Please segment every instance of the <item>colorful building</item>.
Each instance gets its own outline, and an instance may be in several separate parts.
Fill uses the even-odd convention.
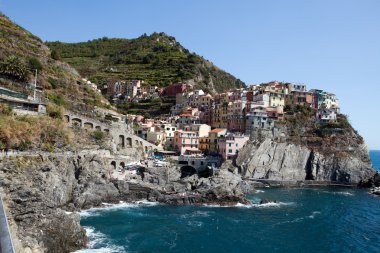
[[[239,135],[231,133],[229,133],[225,136],[220,138],[218,142],[218,153],[222,156],[224,160],[227,160],[232,159],[237,156],[239,149],[242,148],[249,139],[249,137],[245,135]]]
[[[176,130],[174,134],[174,150],[180,153],[180,154],[184,154],[187,148],[193,149],[195,148],[199,149],[199,137],[197,132],[193,131]]]

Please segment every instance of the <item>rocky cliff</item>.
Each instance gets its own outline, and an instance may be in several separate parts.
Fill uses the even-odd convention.
[[[266,130],[255,129],[251,136],[251,140],[239,153],[236,163],[239,167],[243,176],[248,178],[259,179],[294,181],[309,180],[347,184],[357,184],[370,178],[374,173],[369,156],[368,150],[362,138],[348,123],[342,114],[338,122],[332,126],[327,125],[321,126],[317,126],[312,117],[304,117],[308,120],[303,120],[304,124],[300,124],[299,119],[286,120],[271,130]]]
[[[71,252],[85,247],[87,241],[85,231],[80,225],[79,210],[103,205],[103,203],[117,203],[121,201],[131,202],[142,199],[170,204],[225,204],[248,203],[239,187],[243,183],[240,176],[225,170],[220,175],[210,178],[199,178],[195,176],[185,179],[180,179],[180,173],[175,167],[165,168],[148,168],[140,174],[128,180],[116,180],[107,160],[97,155],[63,155],[52,154],[29,157],[20,157],[2,158],[0,162],[0,184],[9,215],[10,224],[15,240],[17,252]]]

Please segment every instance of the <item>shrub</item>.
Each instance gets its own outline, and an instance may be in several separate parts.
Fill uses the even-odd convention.
[[[10,107],[10,106],[6,104],[0,103],[0,114],[5,115],[12,115],[12,107]]]
[[[40,61],[36,58],[32,57],[33,58],[29,58],[28,64],[29,62],[29,68],[34,72],[36,69],[39,72],[41,72],[43,68],[43,67]]]
[[[51,54],[51,58],[55,60],[60,60],[61,59],[61,55],[60,55],[59,51],[55,50],[52,50]]]
[[[58,80],[54,78],[50,77],[49,76],[48,81],[49,83],[53,89],[56,89],[58,86]]]
[[[7,57],[4,61],[0,63],[0,74],[2,74],[8,77],[13,78],[20,80],[26,80],[27,76],[27,69],[26,67],[20,60],[17,56],[12,55],[12,56]]]
[[[63,112],[61,107],[54,104],[49,103],[47,107],[47,113],[49,116],[50,117],[56,119],[62,119],[63,117]]]
[[[2,143],[1,147],[9,149],[18,149],[23,150],[33,148],[42,148],[46,150],[50,149],[53,147],[61,147],[70,144],[72,139],[72,132],[67,127],[62,120],[53,119],[45,116],[41,117],[20,116],[18,117],[4,116],[0,118],[0,143]]]
[[[96,130],[91,133],[91,137],[98,143],[102,142],[104,140],[105,136],[105,132],[104,132],[100,130]]]
[[[49,94],[48,97],[50,101],[59,106],[64,106],[66,104],[64,99],[62,95],[61,94],[57,94],[51,93],[53,94]]]

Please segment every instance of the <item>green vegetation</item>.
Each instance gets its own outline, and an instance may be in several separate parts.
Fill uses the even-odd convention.
[[[0,64],[0,74],[1,74],[12,79],[22,80],[26,80],[27,76],[27,69],[25,65],[17,56],[13,55],[12,55],[3,60]]]
[[[66,63],[57,61],[59,58],[59,51],[50,51],[40,39],[11,21],[5,15],[0,15],[0,86],[29,95],[33,95],[33,89],[28,88],[28,83],[33,83],[36,68],[38,72],[37,86],[44,88],[43,98],[48,97],[52,103],[59,105],[71,110],[85,112],[92,110],[95,105],[99,107],[106,107],[105,100],[101,95],[90,89],[85,85],[78,85],[77,82],[81,78],[76,71]]]
[[[34,72],[36,69],[39,72],[41,72],[43,68],[42,64],[41,63],[37,58],[33,57],[31,58],[29,58],[29,69]]]
[[[55,104],[49,103],[47,107],[47,113],[49,116],[49,117],[57,119],[62,119],[63,117],[63,111],[61,106]]]
[[[104,132],[100,130],[96,130],[91,133],[91,137],[96,141],[97,144],[102,143],[105,138],[105,132]]]
[[[72,139],[72,133],[65,125],[62,120],[50,118],[46,116],[42,117],[18,116],[13,117],[11,116],[1,115],[0,120],[0,147],[3,149],[16,149],[23,150],[35,148],[41,148],[50,151],[56,147],[60,148],[71,143]]]
[[[111,80],[119,79],[126,80],[137,79],[144,80],[146,85],[157,85],[163,87],[173,83],[186,81],[190,79],[198,79],[198,87],[210,91],[215,90],[219,92],[234,87],[243,87],[245,84],[231,75],[219,69],[208,61],[182,47],[174,38],[163,33],[154,33],[150,36],[144,35],[136,39],[113,39],[103,38],[81,43],[73,43],[51,42],[46,44],[55,52],[59,52],[62,59],[72,65],[84,76],[88,76],[91,81],[100,84],[104,84]]]
[[[6,104],[0,103],[0,115],[10,116],[12,115],[12,111],[13,111],[11,107]]]
[[[170,113],[170,109],[175,103],[175,99],[173,98],[156,98],[158,99],[148,100],[143,101],[145,102],[137,103],[128,103],[118,104],[116,105],[118,110],[122,113],[127,114],[133,114],[142,115],[145,117],[153,117],[162,114],[166,114]]]

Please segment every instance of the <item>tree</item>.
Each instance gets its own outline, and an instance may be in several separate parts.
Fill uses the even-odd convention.
[[[38,70],[36,71],[41,72],[43,68],[43,67],[40,61],[36,58],[32,57],[33,58],[29,58],[29,67],[31,71],[33,71]]]
[[[51,55],[52,59],[56,60],[60,60],[61,58],[60,52],[56,50],[52,50]]]

